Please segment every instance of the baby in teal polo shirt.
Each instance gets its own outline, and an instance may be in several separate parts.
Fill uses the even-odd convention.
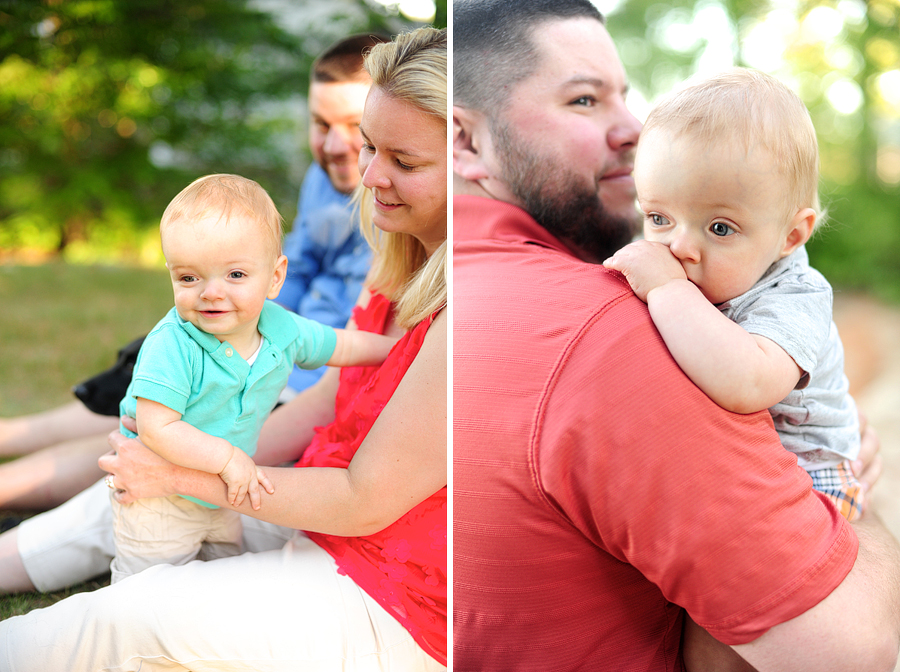
[[[174,289],[175,307],[156,325],[143,344],[120,412],[136,419],[139,437],[150,449],[173,463],[219,475],[227,488],[228,502],[238,506],[248,495],[254,509],[260,508],[260,485],[272,494],[273,486],[252,459],[263,423],[276,404],[294,364],[310,369],[322,366],[368,366],[382,363],[396,339],[360,331],[335,329],[296,315],[269,301],[277,296],[286,276],[287,260],[281,253],[281,218],[269,196],[256,182],[235,175],[212,175],[198,179],[182,191],[167,207],[160,224],[163,251]],[[175,496],[120,505],[113,496],[116,555],[111,567],[114,582],[155,564],[183,564],[198,557],[205,559],[237,554],[241,547],[240,513]]]

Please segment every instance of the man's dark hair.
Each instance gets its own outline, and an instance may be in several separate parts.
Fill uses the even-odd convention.
[[[551,20],[574,18],[590,18],[604,22],[603,16],[589,0],[456,0],[453,5],[453,40],[454,102],[464,107],[488,113],[502,110],[509,88],[535,72],[538,58],[532,38],[533,31],[538,24]]]
[[[363,67],[364,56],[371,48],[377,44],[390,41],[390,37],[367,33],[348,36],[333,44],[317,57],[312,65],[311,81],[323,83],[344,82],[366,82],[369,78]]]

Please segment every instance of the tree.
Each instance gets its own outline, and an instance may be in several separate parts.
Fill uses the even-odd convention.
[[[243,0],[4,0],[0,2],[0,250],[32,244],[65,252],[68,259],[97,249],[130,246],[138,254],[142,232],[154,229],[167,202],[192,179],[210,172],[236,172],[261,182],[289,221],[296,198],[301,135],[297,131],[312,58],[328,43],[312,30],[294,33],[278,25],[275,15]],[[299,7],[320,15],[326,3],[329,19],[345,33],[367,30],[395,33],[404,22],[368,8],[361,0],[346,2],[307,2]]]
[[[900,93],[900,5],[892,0],[802,0],[796,3],[760,2],[753,0],[625,0],[610,12],[608,23],[637,94],[636,108],[642,108],[695,73],[736,65],[754,67],[776,75],[795,89],[806,103],[818,133],[821,159],[821,190],[830,223],[808,244],[813,262],[837,287],[864,289],[900,301],[900,197]]]

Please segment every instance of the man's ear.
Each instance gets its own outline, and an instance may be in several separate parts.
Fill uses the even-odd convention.
[[[811,208],[801,208],[794,216],[791,221],[780,258],[784,258],[793,252],[799,247],[807,242],[812,235],[817,217],[816,211]]]
[[[276,261],[274,270],[272,283],[266,297],[273,300],[278,296],[283,285],[286,279],[286,275],[288,260],[285,255],[281,255]]]
[[[481,143],[482,133],[486,132],[485,126],[486,120],[482,114],[466,108],[453,106],[453,167],[454,173],[469,181],[477,181],[488,177],[489,173],[484,164],[484,148]]]

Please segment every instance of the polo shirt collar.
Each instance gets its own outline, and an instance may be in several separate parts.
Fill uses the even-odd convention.
[[[213,353],[225,344],[220,341],[216,337],[201,330],[191,323],[180,316],[174,307],[172,312],[179,325],[197,343],[207,352]]]
[[[550,233],[520,207],[501,201],[484,197],[468,195],[456,195],[453,200],[454,224],[454,241],[459,242],[484,240],[533,244],[559,251],[571,257],[571,251],[560,240]]]
[[[293,320],[287,310],[268,300],[264,303],[257,329],[263,337],[278,348],[283,350],[296,336],[296,329],[293,325]],[[184,320],[174,307],[171,312],[178,323],[204,350],[210,353],[216,352],[224,343],[219,341],[214,335],[204,332],[188,321]]]

